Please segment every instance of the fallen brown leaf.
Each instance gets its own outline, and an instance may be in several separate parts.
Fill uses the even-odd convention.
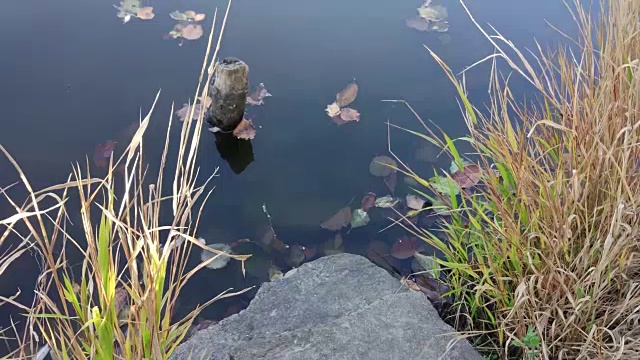
[[[236,127],[233,132],[233,135],[240,139],[246,140],[250,140],[254,138],[256,134],[256,130],[251,120],[243,119]]]
[[[337,231],[346,226],[349,225],[352,219],[352,213],[350,207],[347,206],[339,210],[337,213],[327,220],[319,225],[323,228],[332,231]]]

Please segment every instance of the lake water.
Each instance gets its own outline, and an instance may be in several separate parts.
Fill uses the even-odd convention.
[[[458,1],[439,1],[448,10],[449,32],[421,32],[407,27],[404,20],[416,16],[420,1],[328,0],[324,1],[264,0],[234,0],[220,55],[238,57],[249,65],[251,87],[263,82],[271,94],[264,105],[247,109],[259,131],[252,143],[254,160],[242,173],[235,173],[216,151],[214,135],[204,131],[198,158],[202,174],[210,174],[219,166],[219,176],[213,181],[216,188],[204,214],[199,234],[209,242],[231,242],[245,237],[256,241],[257,230],[268,222],[262,206],[267,208],[278,236],[289,245],[299,244],[316,250],[336,233],[321,229],[319,224],[351,202],[354,209],[368,191],[382,196],[390,193],[382,180],[369,174],[369,163],[374,156],[387,154],[387,121],[419,131],[419,124],[404,106],[380,101],[384,99],[406,99],[425,120],[430,119],[453,137],[466,134],[456,100],[455,90],[423,45],[430,47],[456,72],[493,52],[490,46],[469,19]],[[226,8],[226,1],[143,1],[143,5],[155,7],[153,20],[133,19],[124,25],[110,1],[6,1],[0,19],[3,37],[0,64],[2,123],[0,141],[21,165],[37,189],[66,179],[71,163],[91,156],[97,144],[125,138],[130,125],[138,119],[140,108],[146,113],[159,89],[161,93],[147,137],[148,161],[154,163],[161,150],[172,102],[179,106],[193,96],[206,46],[206,38],[182,43],[162,38],[174,25],[169,12],[192,9],[208,16],[202,24],[208,34],[215,7]],[[544,20],[570,32],[573,27],[563,3],[556,0],[530,2],[499,0],[469,1],[468,7],[480,24],[490,23],[520,46],[534,47],[534,38],[544,46],[553,46],[560,37]],[[226,289],[261,284],[262,276],[242,278],[237,263],[222,270],[203,269],[180,300],[182,312]],[[405,233],[399,228],[378,232],[389,224],[381,215],[372,214],[371,224],[343,234],[345,251],[365,254],[369,242],[378,240],[390,245]],[[25,257],[0,277],[0,295],[10,295],[19,287],[24,291],[19,300],[29,304],[38,270],[33,258]],[[352,106],[361,112],[361,120],[337,127],[323,111],[335,98],[335,94],[355,78],[361,90]],[[391,139],[393,151],[427,177],[432,175],[432,166],[448,168],[447,158],[432,163],[416,160],[415,152],[424,145],[414,136],[393,129]],[[468,73],[466,80],[473,100],[485,101],[489,67],[485,64]],[[203,317],[217,320],[247,305],[251,295],[216,303],[203,313]],[[3,158],[0,162],[0,187],[18,180]],[[402,197],[411,191],[400,175],[395,193]],[[12,214],[4,198],[0,204],[0,216]],[[528,88],[515,78],[516,93],[526,94]],[[7,313],[18,314],[17,308],[2,311],[2,325],[7,324]],[[180,124],[175,124],[171,134],[177,135]],[[22,200],[17,189],[10,193]]]

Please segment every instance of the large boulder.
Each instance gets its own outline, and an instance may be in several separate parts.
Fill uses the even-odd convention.
[[[457,338],[452,328],[443,322],[422,293],[410,291],[397,280],[362,256],[347,254],[339,254],[318,259],[291,271],[283,279],[263,284],[247,309],[197,333],[175,351],[171,360],[192,359],[233,360],[257,359],[294,360],[329,359],[405,360],[420,359],[483,359],[466,340]]]

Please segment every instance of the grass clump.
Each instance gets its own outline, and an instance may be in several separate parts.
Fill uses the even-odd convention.
[[[464,166],[462,156],[455,147],[458,141],[469,142],[477,154],[469,158],[483,168],[483,179],[477,189],[462,191],[457,197],[454,191],[439,195],[440,213],[444,203],[451,217],[443,226],[445,236],[440,238],[427,229],[413,230],[445,255],[439,262],[447,271],[447,279],[455,302],[448,319],[472,337],[477,348],[493,357],[510,358],[632,359],[640,356],[640,76],[640,2],[634,0],[600,1],[599,16],[576,1],[569,8],[581,34],[567,46],[554,51],[538,50],[533,57],[526,56],[499,33],[489,34],[478,27],[494,47],[495,53],[483,61],[493,61],[490,85],[491,102],[481,111],[469,101],[464,85],[436,55],[432,53],[457,88],[463,113],[470,132],[468,138],[442,141],[426,127],[424,138],[442,147],[460,167]],[[497,68],[497,61],[505,61],[515,75],[527,79],[539,96],[533,101],[520,104],[509,89],[509,78],[502,77]],[[421,179],[408,170],[421,184],[433,188],[429,180]]]
[[[158,163],[159,172],[151,181],[143,157],[143,141],[158,95],[148,114],[140,120],[138,129],[120,159],[112,159],[106,177],[96,177],[76,163],[68,182],[38,191],[34,190],[19,166],[4,148],[0,149],[14,165],[29,196],[22,206],[6,196],[15,209],[15,215],[0,221],[5,228],[0,244],[8,240],[10,236],[19,237],[22,244],[0,260],[0,272],[27,250],[33,251],[41,262],[42,272],[37,281],[34,302],[31,306],[20,305],[11,298],[1,299],[23,308],[26,315],[25,335],[18,337],[23,346],[12,354],[13,358],[35,354],[37,345],[45,343],[58,359],[167,359],[186,335],[188,329],[201,310],[211,302],[235,294],[226,291],[176,321],[172,317],[180,291],[195,272],[220,256],[230,256],[243,262],[248,256],[226,254],[200,244],[195,237],[203,205],[211,194],[204,191],[214,174],[202,185],[197,185],[196,155],[203,124],[203,117],[183,122],[174,169],[169,169],[166,161],[169,156],[169,129],[162,156]],[[206,98],[226,20],[225,14],[217,45],[211,57],[213,27],[210,36],[207,54],[203,63],[196,95]],[[192,246],[205,248],[218,255],[192,269],[185,268]],[[68,251],[80,252],[84,260],[75,268],[67,257]],[[80,211],[80,220],[73,225],[69,220],[74,211]],[[73,227],[81,229],[79,237]],[[173,125],[170,117],[168,128]]]

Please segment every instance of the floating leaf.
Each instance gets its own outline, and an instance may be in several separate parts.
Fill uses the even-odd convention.
[[[384,156],[377,156],[373,158],[369,166],[369,170],[372,175],[380,177],[384,177],[389,175],[396,171],[395,168],[397,168],[397,163],[392,158],[382,155]]]
[[[339,106],[336,102],[333,103],[327,106],[327,107],[325,110],[328,116],[333,118],[334,117],[340,115],[341,111],[340,107]]]
[[[203,21],[206,17],[206,15],[204,14],[196,14],[193,19],[195,22],[199,22]]]
[[[355,81],[350,83],[340,92],[336,96],[336,102],[339,107],[343,107],[352,103],[355,99],[357,95],[358,91],[358,86]]]
[[[176,10],[176,11],[171,12],[169,15],[172,19],[180,21],[186,21],[188,20],[188,16]]]
[[[293,245],[289,247],[289,254],[287,258],[287,264],[291,266],[292,267],[298,267],[305,259],[305,247],[300,245]]]
[[[219,269],[223,268],[227,265],[231,258],[225,255],[220,255],[215,259],[205,266],[211,269]],[[231,248],[226,244],[212,244],[207,246],[215,250],[219,250],[228,254],[232,254]],[[219,254],[203,249],[201,256],[201,261],[205,262]]]
[[[415,210],[419,210],[423,209],[425,202],[425,200],[416,195],[411,194],[406,196],[406,204],[408,208]]]
[[[192,107],[188,105],[190,104],[185,103],[182,108],[176,111],[175,114],[179,117],[181,121],[185,121],[189,115],[190,112]],[[208,108],[207,108],[201,104],[196,104],[194,105],[193,106],[193,115],[192,119],[197,119],[206,112]]]
[[[196,40],[203,36],[204,32],[202,26],[198,24],[189,24],[183,27],[180,33],[180,36],[188,40]]]
[[[421,289],[415,282],[410,279],[406,278],[402,278],[401,282],[402,284],[407,286],[411,291],[420,292],[421,290]]]
[[[332,231],[337,231],[346,226],[352,221],[352,215],[351,210],[348,206],[341,209],[334,215],[331,218],[320,224],[322,228]]]
[[[374,206],[376,207],[383,208],[391,208],[400,202],[400,200],[395,198],[390,195],[389,195],[382,197],[375,200]]]
[[[184,15],[189,19],[193,19],[196,15],[196,13],[195,12],[191,10],[188,10],[184,12]]]
[[[460,188],[455,181],[447,177],[436,176],[428,180],[430,184],[436,192],[447,195],[449,195],[452,191],[454,195],[459,194]]]
[[[283,274],[281,270],[277,266],[273,265],[272,265],[269,270],[269,277],[270,281],[275,281],[283,278]]]
[[[233,135],[240,139],[246,140],[250,140],[254,138],[256,134],[256,130],[253,124],[252,120],[243,119],[236,127],[233,132]]]
[[[480,180],[482,176],[482,171],[479,165],[475,164],[469,164],[465,165],[462,171],[459,170],[452,174],[451,178],[463,189],[474,187]]]
[[[392,256],[398,259],[406,259],[412,257],[415,253],[423,250],[424,246],[424,242],[414,237],[404,237],[399,239],[392,245],[391,252]]]
[[[432,276],[438,279],[438,273],[440,270],[440,266],[432,256],[428,256],[417,252],[414,254],[414,258],[417,265],[415,269],[418,272],[427,271],[434,275]]]
[[[437,5],[435,6],[423,6],[417,9],[419,16],[427,21],[439,22],[438,21],[446,20],[448,14],[446,8]]]
[[[351,227],[354,228],[360,227],[364,226],[368,224],[370,220],[368,213],[362,209],[358,209],[354,210],[352,217],[351,223]]]
[[[356,122],[360,120],[360,114],[357,110],[350,108],[342,108],[340,111],[340,117],[343,121],[347,122],[352,121],[356,121]]]
[[[430,23],[423,18],[419,17],[412,17],[414,18],[407,19],[405,22],[406,26],[413,29],[420,31],[429,31],[430,29]]]
[[[137,17],[143,20],[149,20],[154,18],[153,7],[143,7],[137,9],[136,12]]]
[[[458,171],[459,169],[459,167],[456,161],[454,159],[451,163],[449,170],[449,173],[452,174]],[[466,160],[462,160],[463,167],[464,166],[471,164],[471,163]]]
[[[264,83],[259,83],[256,88],[255,91],[247,95],[246,103],[249,105],[256,106],[264,104],[263,98],[272,96],[266,89]]]
[[[361,209],[366,212],[372,207],[373,207],[376,201],[376,194],[371,192],[370,192],[364,196],[361,202]]]

